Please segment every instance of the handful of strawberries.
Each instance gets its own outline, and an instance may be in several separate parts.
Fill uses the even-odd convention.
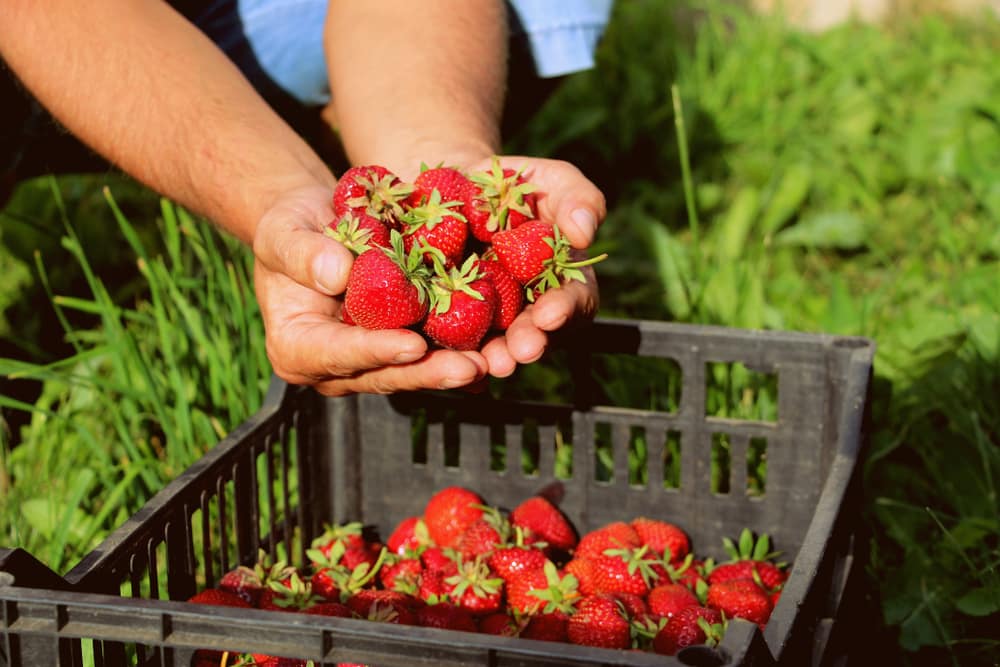
[[[454,167],[424,167],[412,183],[405,183],[382,165],[353,166],[340,177],[333,196],[334,217],[325,232],[357,255],[348,280],[341,313],[343,321],[370,329],[415,328],[437,345],[456,350],[476,350],[490,330],[505,331],[528,302],[569,280],[586,281],[581,267],[603,260],[605,256],[573,261],[570,245],[556,226],[538,219],[536,188],[520,172],[502,167],[495,157],[491,171],[466,174]]]
[[[729,618],[739,617],[765,627],[788,575],[783,565],[774,563],[766,534],[756,539],[745,529],[737,542],[722,540],[732,560],[718,564],[695,556],[684,529],[667,521],[643,517],[613,522],[581,535],[555,505],[541,495],[530,496],[508,512],[487,504],[475,491],[454,485],[434,493],[421,512],[399,522],[384,543],[357,523],[331,526],[307,550],[311,565],[299,570],[282,562],[272,563],[263,554],[256,568],[240,567],[226,574],[216,587],[197,594],[191,602],[337,616],[624,650],[642,650],[671,655],[688,645],[718,643]],[[306,666],[306,661],[244,655],[240,664]],[[220,651],[202,650],[198,666],[219,665]]]

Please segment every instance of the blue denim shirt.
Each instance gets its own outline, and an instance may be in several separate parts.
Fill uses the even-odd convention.
[[[329,101],[329,87],[323,51],[323,29],[327,5],[327,0],[238,0],[238,12],[245,33],[260,64],[276,83],[304,104],[321,105]],[[515,20],[514,33],[523,32],[527,37],[538,75],[544,78],[559,76],[591,68],[594,63],[594,51],[609,19],[613,0],[508,0]]]

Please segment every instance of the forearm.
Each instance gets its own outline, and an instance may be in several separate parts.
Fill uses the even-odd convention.
[[[0,52],[28,88],[71,132],[138,180],[211,219],[249,243],[257,221],[280,191],[302,186],[333,183],[333,177],[312,150],[264,102],[234,66],[204,35],[163,2],[79,2],[75,0],[12,0],[5,3],[5,18],[0,23]]]
[[[332,0],[326,24],[326,48],[335,122],[348,156],[354,164],[381,162],[405,176],[412,176],[422,160],[430,164],[477,159],[500,150],[498,125],[502,110],[506,72],[507,34],[505,8],[501,0],[429,0],[416,4],[409,0]]]

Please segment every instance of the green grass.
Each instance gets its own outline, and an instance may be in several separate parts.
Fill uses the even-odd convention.
[[[868,580],[886,627],[882,637],[909,664],[995,664],[1000,623],[1000,289],[1000,22],[995,18],[900,17],[888,28],[849,24],[819,35],[797,32],[781,22],[709,2],[702,22],[675,21],[665,0],[619,2],[595,71],[571,77],[509,147],[511,151],[557,156],[578,164],[607,193],[610,214],[594,250],[612,256],[598,267],[604,315],[870,336],[877,341],[870,445],[864,468],[865,511],[858,519],[871,531]],[[59,180],[68,225],[25,225],[4,215],[2,243],[12,250],[13,285],[25,292],[48,275],[62,339],[33,347],[31,334],[45,331],[20,299],[9,298],[6,373],[44,379],[38,400],[2,398],[5,418],[32,417],[5,437],[21,444],[4,448],[0,540],[27,547],[55,568],[64,571],[101,536],[259,404],[268,371],[245,251],[166,203],[153,208],[126,184],[115,184],[130,204],[121,216],[87,181]],[[596,369],[607,399],[618,405],[673,410],[678,403],[675,368],[630,369],[627,359],[607,358]],[[711,370],[712,414],[774,419],[772,379],[722,365]],[[559,391],[564,379],[537,367],[520,371],[523,395],[538,399]],[[62,217],[49,183],[22,187],[20,210],[47,211],[46,220]],[[639,468],[647,450],[643,433],[633,433],[629,455]],[[752,456],[747,480],[766,477],[766,454]],[[640,391],[620,377],[649,374]],[[713,447],[727,461],[727,442]]]

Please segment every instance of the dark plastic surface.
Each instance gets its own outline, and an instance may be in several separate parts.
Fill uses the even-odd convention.
[[[564,405],[501,400],[458,392],[329,398],[275,381],[264,408],[168,486],[65,577],[73,592],[0,586],[4,612],[0,651],[19,665],[77,664],[92,651],[95,665],[114,665],[137,652],[139,665],[187,665],[194,647],[258,650],[316,660],[321,666],[346,661],[390,667],[397,665],[827,665],[843,657],[847,642],[839,640],[852,622],[857,577],[856,508],[860,500],[856,480],[874,345],[867,339],[680,325],[660,322],[600,320],[589,327],[564,333],[557,342],[573,382]],[[275,612],[237,611],[179,603],[235,565],[253,561],[259,547],[304,563],[304,549],[326,522],[362,521],[385,537],[400,519],[418,512],[433,492],[452,483],[474,488],[490,503],[509,507],[539,490],[553,496],[580,531],[640,514],[674,521],[687,529],[698,551],[722,559],[721,536],[735,537],[745,525],[768,534],[794,568],[763,635],[754,625],[734,620],[720,648],[688,651],[677,658]],[[592,374],[598,355],[672,359],[683,380],[677,410],[667,412],[608,405]],[[709,365],[734,362],[777,379],[777,420],[751,421],[705,416]],[[662,465],[650,464],[644,485],[628,478],[629,446],[638,432],[648,444],[647,462],[662,462],[668,433],[680,435],[680,484],[665,489]],[[747,494],[746,456],[752,441],[767,442],[767,483],[763,495]],[[730,445],[728,493],[712,490],[710,452],[717,434],[724,434]],[[555,443],[561,438],[572,443],[572,475],[556,478]],[[610,438],[614,468],[611,480],[599,479],[595,447]],[[505,444],[505,465],[490,464],[491,446]],[[522,447],[537,460],[537,470],[522,472]]]

